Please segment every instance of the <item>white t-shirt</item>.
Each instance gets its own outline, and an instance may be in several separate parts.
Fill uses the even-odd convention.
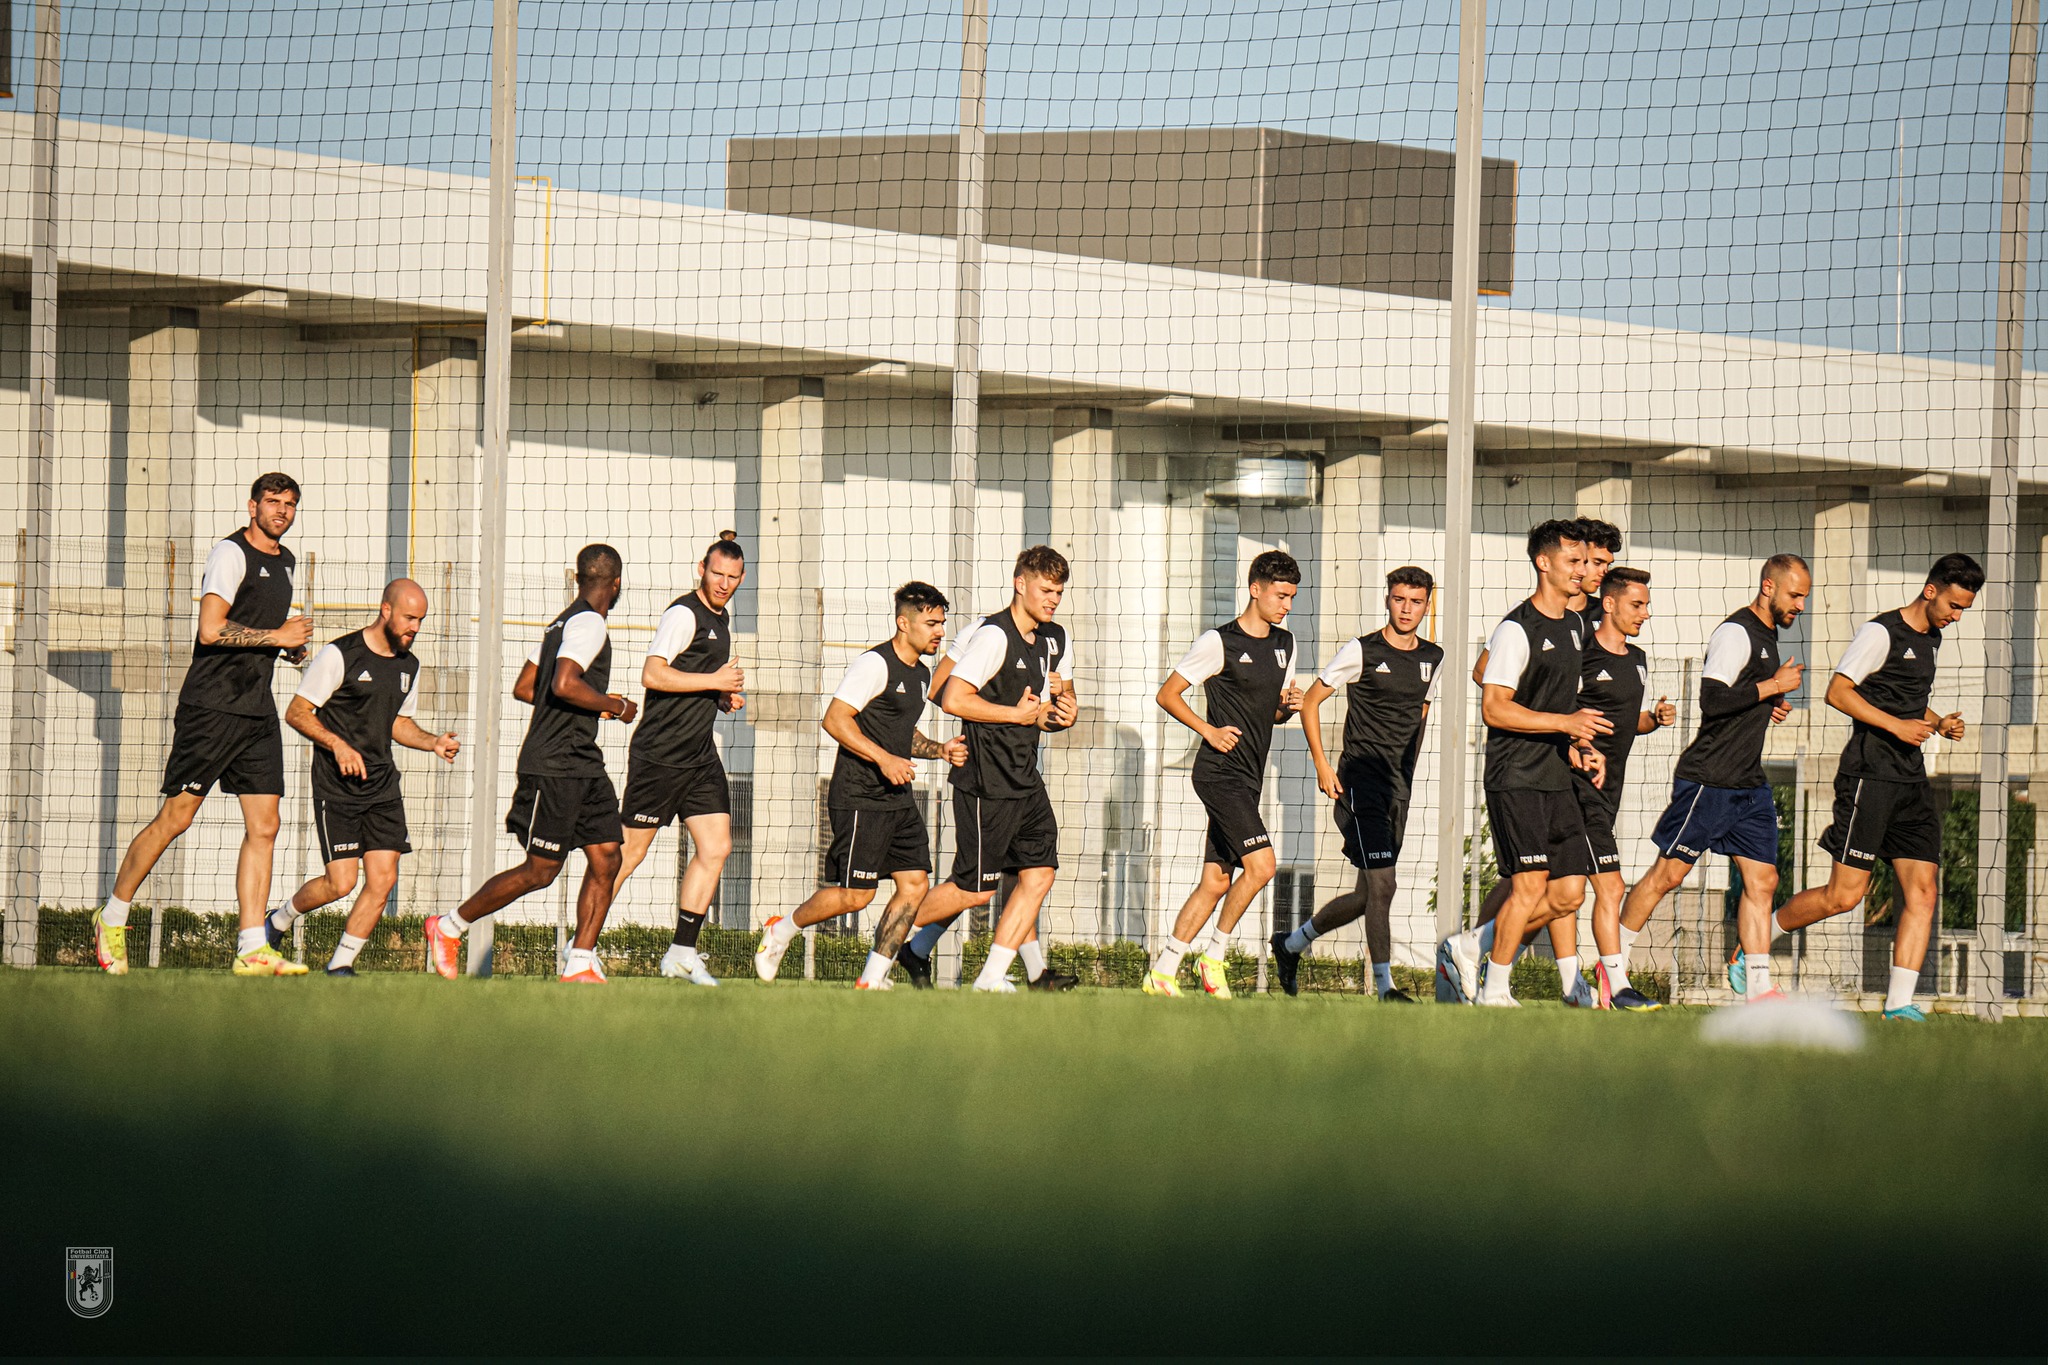
[[[329,643],[321,648],[304,670],[301,682],[295,694],[317,708],[326,704],[343,683],[345,674],[345,661],[337,644]],[[412,717],[417,711],[419,689],[410,687],[406,692],[398,710],[398,716]]]
[[[1531,657],[1529,639],[1521,624],[1513,619],[1505,619],[1497,627],[1487,644],[1487,665],[1482,678],[1483,685],[1518,689]]]
[[[686,604],[678,603],[664,610],[647,657],[667,663],[675,658],[693,643],[698,627],[697,614]]]
[[[1358,681],[1365,673],[1363,645],[1358,637],[1351,637],[1318,675],[1319,681],[1333,690]],[[1442,676],[1440,668],[1431,671],[1423,703],[1433,705],[1438,699]],[[1522,645],[1526,652],[1526,636]]]
[[[1210,629],[1201,633],[1172,671],[1191,683],[1201,683],[1221,672],[1226,661],[1222,639],[1218,630]]]
[[[871,650],[863,652],[849,665],[834,696],[834,700],[843,701],[858,712],[882,693],[887,684],[889,668],[881,656]]]
[[[1749,661],[1751,637],[1741,624],[1725,620],[1712,632],[1706,647],[1702,676],[1733,687]]]
[[[607,643],[608,633],[605,618],[594,610],[579,612],[564,625],[561,644],[556,658],[573,660],[582,668],[588,669]],[[540,658],[540,644],[536,643],[527,657],[527,662],[538,665]]]
[[[957,636],[946,652],[954,664],[953,676],[967,681],[977,691],[1000,669],[1007,654],[1007,635],[1000,627],[990,624],[985,617],[976,627]],[[1066,654],[1053,661],[1052,675],[1071,681],[1075,678],[1075,663],[1069,636]]]
[[[232,605],[246,573],[246,558],[239,544],[230,538],[216,542],[209,553],[204,566],[200,591],[202,596],[218,596]]]
[[[1861,626],[1833,671],[1848,678],[1852,683],[1860,684],[1885,663],[1889,656],[1891,645],[1891,637],[1885,626],[1874,620]]]

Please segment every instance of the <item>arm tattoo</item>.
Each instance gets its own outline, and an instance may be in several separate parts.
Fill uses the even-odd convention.
[[[260,647],[270,643],[268,639],[269,632],[237,623],[229,622],[223,624],[216,636],[215,645],[222,647]]]
[[[942,757],[942,745],[919,732],[914,734],[911,744],[911,757],[915,759],[936,759]]]

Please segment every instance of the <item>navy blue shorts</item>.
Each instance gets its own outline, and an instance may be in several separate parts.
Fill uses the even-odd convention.
[[[1718,788],[1681,779],[1674,781],[1672,800],[1658,822],[1652,837],[1661,856],[1695,863],[1708,852],[1776,865],[1778,852],[1778,821],[1771,788],[1767,783],[1746,789]]]

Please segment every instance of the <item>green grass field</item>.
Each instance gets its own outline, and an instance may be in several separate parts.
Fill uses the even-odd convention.
[[[1703,1047],[1696,1012],[1639,1017],[1385,1006],[1351,997],[1163,1002],[1120,991],[998,998],[733,982],[713,993],[648,979],[577,991],[541,981],[446,982],[413,974],[269,982],[169,970],[115,979],[52,968],[0,974],[0,1108],[9,1232],[0,1242],[12,1352],[979,1353],[2032,1352],[2048,1270],[2048,1029],[2040,1021],[1877,1028],[1858,1055]],[[115,1248],[115,1306],[96,1321],[73,1320],[60,1299],[63,1247]]]

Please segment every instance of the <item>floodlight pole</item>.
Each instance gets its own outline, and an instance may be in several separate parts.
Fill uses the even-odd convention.
[[[1462,689],[1468,669],[1469,604],[1477,352],[1477,315],[1486,15],[1485,0],[1461,0],[1456,128],[1444,556],[1439,642],[1445,653],[1441,665],[1453,702],[1444,706],[1438,732],[1440,811],[1438,826],[1437,935],[1441,938],[1461,929],[1465,879],[1467,716]]]
[[[1980,755],[1976,960],[1972,970],[1974,1012],[1993,1022],[2003,1013],[2010,716],[2013,685],[2012,604],[2017,563],[2018,469],[2023,393],[2022,363],[2031,181],[2031,148],[2039,21],[2039,0],[2013,0],[2004,135],[1996,336],[1988,474],[1990,487],[1985,567],[1987,574],[1984,609],[1985,675],[1983,712],[1979,727]]]
[[[974,578],[978,568],[976,533],[980,407],[983,249],[986,195],[985,89],[989,22],[987,0],[964,0],[960,68],[959,129],[956,158],[956,203],[955,342],[951,385],[950,536],[952,618],[964,629],[971,618]],[[958,938],[963,960],[969,917],[962,916]]]
[[[37,958],[43,835],[46,679],[50,606],[49,577],[52,525],[51,492],[55,477],[57,341],[56,159],[58,154],[61,14],[58,0],[43,0],[37,7],[33,82],[32,173],[29,220],[30,300],[28,347],[30,437],[22,474],[23,540],[17,568],[9,794],[13,850],[4,951],[7,965],[33,968]]]
[[[510,298],[514,234],[517,0],[493,0],[492,85],[486,274],[486,318],[478,560],[478,631],[473,673],[475,733],[473,744],[470,857],[471,885],[479,885],[495,871],[498,822],[499,733],[502,714],[501,663],[505,598],[506,485],[510,432],[511,326]],[[492,967],[493,921],[487,917],[470,929],[467,971],[472,976],[489,976]]]

